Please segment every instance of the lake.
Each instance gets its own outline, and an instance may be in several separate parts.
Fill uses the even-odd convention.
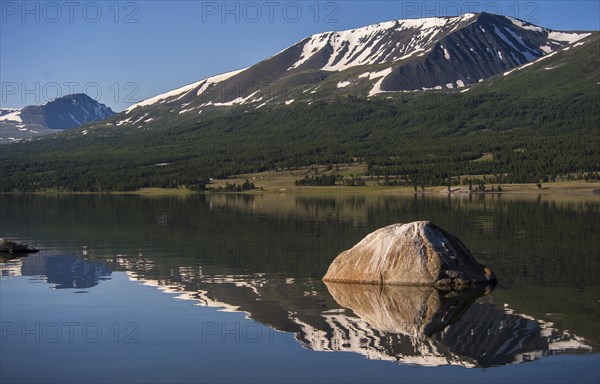
[[[473,195],[469,196],[399,195],[281,195],[201,195],[166,197],[122,195],[0,196],[0,236],[40,248],[41,252],[21,259],[0,261],[1,382],[146,382],[438,382],[479,383],[483,382],[596,383],[600,381],[600,197],[575,195]],[[429,220],[461,238],[479,261],[492,268],[500,282],[493,291],[471,290],[458,294],[445,294],[429,288],[325,284],[320,280],[332,259],[374,230],[392,223]]]

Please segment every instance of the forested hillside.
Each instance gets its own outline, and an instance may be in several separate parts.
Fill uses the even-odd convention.
[[[495,176],[497,182],[530,182],[578,172],[593,177],[600,169],[600,45],[596,35],[583,44],[506,75],[502,74],[464,91],[390,93],[367,99],[348,96],[327,98],[317,102],[265,107],[257,110],[233,109],[225,114],[208,114],[202,118],[170,121],[150,130],[109,126],[83,132],[85,128],[30,142],[6,145],[0,148],[0,187],[3,192],[36,190],[54,188],[71,191],[103,191],[132,190],[144,187],[173,187],[183,185],[202,189],[208,179],[278,168],[289,168],[314,164],[335,164],[361,160],[369,163],[368,172],[374,175],[397,175],[408,184],[443,185],[452,177],[487,174]]]

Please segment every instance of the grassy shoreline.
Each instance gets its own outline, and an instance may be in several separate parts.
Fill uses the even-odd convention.
[[[321,194],[338,193],[369,194],[441,194],[448,195],[448,186],[442,186],[419,188],[416,193],[413,186],[384,186],[378,184],[378,179],[365,176],[366,164],[355,164],[339,165],[335,171],[324,166],[318,166],[306,167],[291,171],[267,171],[258,173],[232,176],[226,179],[214,180],[207,187],[215,189],[225,187],[226,183],[242,185],[246,180],[255,184],[257,189],[241,193],[250,194],[277,193]],[[536,183],[522,184],[501,184],[502,192],[492,191],[492,187],[497,190],[499,185],[495,183],[486,184],[487,190],[484,194],[592,194],[594,190],[600,190],[600,181],[566,180],[543,183],[540,189]],[[362,177],[366,181],[366,186],[296,186],[295,181],[303,178],[307,175],[329,175],[334,173],[342,176],[346,179],[350,179],[354,176]],[[452,195],[469,195],[470,192],[467,185],[451,186]],[[483,178],[483,175],[470,177]],[[482,193],[472,192],[471,194],[478,195]],[[379,178],[379,182],[383,183],[383,178]]]
[[[369,195],[373,194],[382,195],[404,194],[431,195],[448,195],[447,186],[426,187],[423,192],[420,188],[416,193],[413,187],[399,186],[390,187],[374,185],[360,186],[310,186],[304,187],[292,185],[278,186],[271,185],[266,187],[257,181],[257,189],[241,192],[226,192],[211,190],[199,192],[184,188],[145,188],[135,191],[91,192],[75,192],[51,190],[45,191],[9,193],[2,193],[9,195],[21,194],[36,195],[127,195],[150,196],[187,196],[201,194],[214,194],[218,193],[254,195],[271,194],[340,194]],[[570,181],[546,182],[539,189],[536,184],[501,184],[502,191],[473,192],[469,193],[467,186],[457,186],[452,188],[451,196],[488,195],[502,195],[506,194],[515,195],[592,195],[600,197],[600,193],[593,193],[600,189],[600,182]],[[211,187],[220,186],[226,182],[242,182],[246,179],[234,179],[221,180],[217,183],[208,185]]]
[[[237,175],[224,179],[213,180],[207,185],[208,191],[197,191],[186,188],[144,188],[134,191],[90,192],[78,192],[62,191],[54,189],[42,191],[3,193],[4,194],[62,195],[127,195],[150,196],[183,196],[218,193],[254,195],[271,194],[318,194],[322,195],[335,194],[374,195],[416,194],[421,195],[449,195],[447,186],[440,186],[420,188],[416,191],[413,186],[382,186],[383,178],[373,178],[364,176],[367,169],[366,164],[355,163],[351,164],[340,164],[334,169],[321,165],[299,168],[294,170],[276,171],[268,171],[250,174]],[[600,197],[598,193],[594,194],[595,190],[600,192],[600,181],[568,180],[542,183],[541,188],[535,183],[523,184],[501,184],[502,191],[497,191],[498,184],[487,183],[487,192],[470,192],[467,185],[452,186],[450,195],[455,196],[511,194],[509,195],[594,195]],[[299,186],[295,185],[296,180],[302,179],[308,175],[330,175],[337,174],[348,180],[355,176],[360,177],[365,181],[366,186],[347,186],[343,185],[327,186]],[[247,180],[254,184],[256,189],[239,192],[227,192],[219,190],[223,188],[228,184],[242,185]],[[483,178],[483,175],[470,177]]]

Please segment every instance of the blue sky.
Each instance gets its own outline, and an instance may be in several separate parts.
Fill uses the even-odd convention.
[[[518,17],[527,21],[557,30],[600,30],[600,2],[596,0],[582,1],[318,1],[163,1],[12,1],[0,0],[0,107],[16,107],[47,102],[55,97],[83,91],[118,111],[127,108],[132,103],[213,75],[249,66],[278,52],[307,36],[324,31],[349,29],[379,22],[397,19],[455,15],[459,13],[484,11]]]

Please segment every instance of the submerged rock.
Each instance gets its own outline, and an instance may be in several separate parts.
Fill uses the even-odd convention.
[[[331,264],[323,280],[330,282],[339,282],[433,286],[443,290],[461,289],[479,284],[496,284],[496,277],[491,270],[477,262],[465,245],[456,237],[426,220],[407,224],[395,224],[380,229],[368,235],[352,248],[341,253]]]
[[[40,251],[34,248],[30,248],[28,245],[22,244],[17,243],[0,238],[0,253],[9,254],[20,254],[35,253]]]

